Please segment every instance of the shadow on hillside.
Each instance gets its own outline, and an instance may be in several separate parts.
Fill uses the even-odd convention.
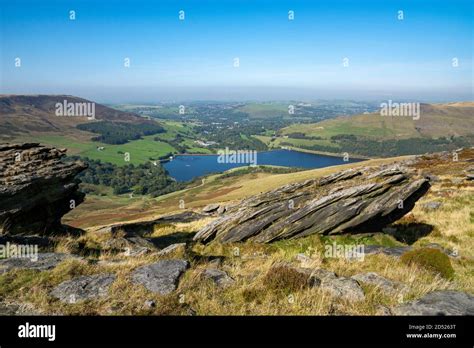
[[[82,229],[78,228],[68,225],[63,224],[61,227],[62,227],[58,234],[64,236],[69,236],[78,237],[86,233],[86,231]]]
[[[161,249],[166,247],[172,244],[179,243],[186,243],[191,242],[196,232],[177,232],[157,237],[152,237],[148,238],[157,248]]]
[[[392,235],[396,240],[404,243],[410,245],[414,244],[417,240],[428,235],[433,231],[434,227],[431,225],[423,223],[411,223],[407,224],[403,224],[393,225],[389,227],[388,234]]]

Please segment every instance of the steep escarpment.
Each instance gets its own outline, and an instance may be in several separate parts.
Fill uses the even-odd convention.
[[[260,243],[266,243],[281,239],[296,238],[314,234],[331,234],[376,231],[397,220],[413,209],[415,202],[427,192],[430,186],[429,179],[417,175],[416,170],[410,169],[401,165],[389,167],[369,167],[344,171],[322,178],[284,186],[270,192],[251,197],[234,206],[227,209],[226,213],[196,233],[195,240],[206,243],[214,239],[223,243],[249,240]]]
[[[42,146],[36,143],[24,143],[22,144],[0,144],[0,234],[45,234],[61,230],[61,217],[82,202],[84,198],[84,194],[78,191],[78,183],[73,178],[88,166],[81,162],[62,162],[61,158],[65,155],[65,150],[61,150]]]

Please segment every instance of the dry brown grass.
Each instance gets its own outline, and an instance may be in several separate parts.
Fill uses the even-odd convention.
[[[289,259],[296,266],[302,266],[291,255],[307,251],[302,244],[286,244],[281,247],[246,243],[239,245],[221,245],[217,243],[205,246],[199,244],[179,255],[168,255],[160,258],[183,257],[191,260],[191,267],[181,279],[178,290],[169,296],[161,296],[148,291],[143,287],[130,282],[130,273],[137,267],[157,261],[160,257],[155,254],[136,257],[103,254],[96,262],[76,261],[66,261],[52,271],[39,272],[17,271],[0,277],[0,286],[3,290],[2,296],[18,302],[31,303],[43,313],[83,315],[97,314],[104,315],[166,315],[173,314],[186,315],[193,313],[200,315],[323,315],[337,314],[368,315],[376,314],[378,305],[390,306],[419,297],[433,290],[446,289],[465,289],[468,285],[464,276],[451,283],[422,268],[405,265],[395,258],[383,255],[368,256],[362,261],[350,261],[343,259],[329,259],[322,257],[322,246],[315,246],[310,253],[315,263],[342,276],[349,276],[362,272],[375,272],[387,278],[403,282],[409,286],[410,291],[402,296],[387,296],[375,288],[365,287],[366,300],[359,303],[352,303],[334,298],[316,288],[300,287],[302,279],[286,272],[275,271],[275,266]],[[111,288],[107,298],[70,305],[51,299],[48,294],[60,282],[81,275],[109,272],[116,274],[117,278]],[[200,275],[204,268],[213,267],[210,263],[210,256],[221,256],[225,258],[220,267],[236,280],[234,284],[225,288],[220,288],[211,282],[203,280]],[[147,309],[144,305],[145,300],[156,301],[156,307]],[[9,287],[3,286],[10,281]]]

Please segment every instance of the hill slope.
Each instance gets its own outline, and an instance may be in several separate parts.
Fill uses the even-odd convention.
[[[301,132],[311,137],[321,137],[328,138],[335,135],[346,134],[351,134],[381,139],[385,139],[421,137],[429,137],[433,138],[466,135],[474,133],[474,103],[467,102],[465,103],[437,104],[421,104],[420,109],[420,118],[415,121],[412,117],[392,116],[382,116],[378,113],[365,114],[348,117],[339,117],[335,119],[327,120],[315,124],[297,125],[293,125],[283,129],[281,133],[285,135],[297,132]]]
[[[274,138],[259,136],[258,138],[272,147],[290,147],[308,150],[337,153],[347,152],[353,154],[375,157],[387,157],[450,150],[474,145],[474,103],[470,102],[463,103],[439,104],[421,104],[419,117],[397,116],[383,116],[379,113],[372,113],[346,117],[342,117],[311,124],[294,124],[281,130],[278,137]]]
[[[133,113],[121,111],[78,97],[67,95],[0,95],[0,142],[18,143],[25,142],[38,142],[42,144],[62,148],[67,146],[69,155],[78,155],[120,165],[128,164],[124,160],[124,153],[131,153],[130,163],[137,164],[145,162],[176,151],[174,147],[166,142],[154,140],[154,133],[167,131],[157,121],[147,119]],[[95,113],[95,120],[90,119],[86,116],[66,116],[60,117],[56,115],[56,103],[63,104],[65,100],[69,103],[94,103]],[[118,137],[119,141],[113,142]]]
[[[6,140],[15,136],[23,134],[45,132],[60,133],[81,132],[75,128],[78,124],[92,122],[86,116],[64,117],[60,117],[56,116],[56,104],[59,103],[63,104],[65,100],[69,103],[93,103],[93,102],[82,98],[66,95],[0,95],[0,115],[2,116],[0,120],[0,140]],[[142,123],[147,121],[145,119],[132,113],[115,110],[101,104],[95,103],[95,119],[114,122]],[[90,132],[85,135],[90,137]]]

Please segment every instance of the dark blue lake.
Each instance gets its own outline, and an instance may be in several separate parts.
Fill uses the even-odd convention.
[[[172,160],[163,164],[170,175],[178,181],[188,181],[196,177],[203,176],[209,174],[222,172],[233,168],[246,166],[249,164],[241,163],[218,163],[218,155],[186,155],[176,157]],[[290,167],[308,168],[309,169],[320,168],[349,163],[341,157],[335,157],[301,152],[288,150],[273,150],[275,151],[259,152],[257,155],[257,165],[270,165]],[[349,162],[357,162],[361,160],[351,160]]]

